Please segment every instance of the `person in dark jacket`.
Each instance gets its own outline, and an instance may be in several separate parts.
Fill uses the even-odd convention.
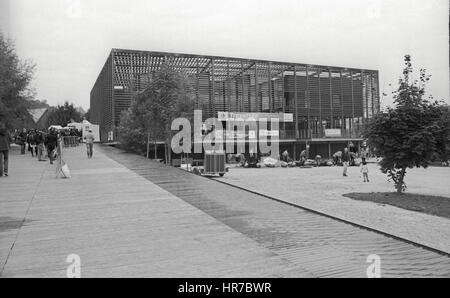
[[[29,145],[32,156],[33,158],[36,153],[36,157],[37,155],[37,146],[35,138],[36,138],[36,131],[32,131],[28,134],[27,141]]]
[[[27,130],[25,128],[18,134],[17,139],[17,144],[20,145],[21,149],[21,154],[24,155],[25,155],[26,144],[27,134]]]
[[[55,130],[52,128],[49,133],[46,137],[45,143],[50,161],[50,164],[54,164],[53,163],[55,152],[56,147],[57,149],[58,139],[57,134]]]
[[[45,147],[45,143],[44,145],[45,140],[44,135],[41,131],[38,131],[35,137],[36,145],[37,143],[38,157],[38,161],[47,161],[43,158]]]
[[[8,176],[8,164],[9,154],[10,144],[11,138],[6,128],[5,124],[0,122],[0,177],[4,176]]]

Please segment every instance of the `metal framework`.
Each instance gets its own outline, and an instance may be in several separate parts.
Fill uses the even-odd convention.
[[[323,137],[324,129],[329,128],[341,129],[344,137],[356,137],[365,121],[379,111],[379,92],[378,71],[374,70],[346,68],[340,67],[236,58],[144,51],[113,49],[110,54],[91,92],[91,107],[92,121],[100,125],[102,142],[112,139],[122,111],[128,108],[135,93],[144,89],[153,75],[164,63],[186,75],[195,90],[196,98],[196,108],[202,109],[205,118],[216,117],[218,111],[239,112],[282,112],[294,114],[294,122],[282,124],[280,134],[283,139],[303,140]]]

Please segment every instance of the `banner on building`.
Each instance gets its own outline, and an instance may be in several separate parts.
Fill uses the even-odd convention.
[[[293,122],[293,113],[254,113],[232,112],[218,112],[218,121],[246,121],[251,120],[258,121],[261,119],[267,119],[268,122],[271,119],[279,119],[279,122]]]
[[[325,129],[325,137],[330,138],[338,138],[342,136],[341,129]]]

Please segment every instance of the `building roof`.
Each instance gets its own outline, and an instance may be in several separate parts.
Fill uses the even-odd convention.
[[[48,108],[39,108],[37,109],[28,109],[29,114],[32,116],[34,122],[36,123],[40,122],[39,121],[46,112],[47,112]]]
[[[272,61],[253,59],[225,57],[200,55],[177,53],[120,49],[112,49],[111,54],[114,76],[115,88],[121,88],[137,80],[142,80],[142,84],[149,80],[148,75],[160,69],[161,65],[165,64],[176,70],[180,71],[188,75],[205,75],[213,73],[216,81],[224,81],[231,78],[236,78],[242,75],[257,72],[257,76],[265,76],[269,72],[271,77],[275,77],[281,74],[288,75],[296,68],[297,75],[307,76],[320,75],[325,72],[338,73],[343,72],[343,77],[362,72],[370,73],[378,77],[378,70],[373,70],[310,64]]]

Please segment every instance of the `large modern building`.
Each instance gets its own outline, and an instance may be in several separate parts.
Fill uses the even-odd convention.
[[[379,111],[379,92],[378,71],[374,70],[318,65],[199,55],[113,49],[99,75],[91,92],[91,118],[93,123],[100,125],[102,142],[113,141],[116,137],[116,128],[119,123],[121,112],[129,107],[134,94],[144,89],[153,75],[164,63],[186,74],[190,79],[196,95],[195,108],[203,110],[204,119],[235,112],[240,113],[286,113],[289,120],[280,124],[280,145],[282,150],[288,149],[293,157],[297,157],[309,142],[312,155],[319,154],[326,157],[351,142],[358,146],[362,140],[361,135],[362,128],[369,118]]]

